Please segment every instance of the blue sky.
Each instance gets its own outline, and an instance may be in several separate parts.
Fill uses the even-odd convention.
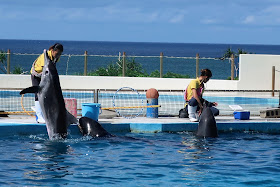
[[[31,0],[0,0],[0,16],[1,20],[0,35],[0,39],[22,39],[45,40],[72,40],[95,41],[118,41],[141,42],[165,42],[188,43],[214,43],[237,44],[273,44],[280,45],[280,0],[160,0],[61,0],[53,1]]]

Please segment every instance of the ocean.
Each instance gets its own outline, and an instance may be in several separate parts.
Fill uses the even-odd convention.
[[[56,42],[58,42],[64,45],[64,51],[60,61],[57,66],[59,74],[73,75],[82,74],[84,71],[84,57],[82,56],[87,50],[88,56],[88,72],[93,71],[101,67],[106,67],[112,63],[117,63],[119,53],[127,52],[128,60],[132,59],[141,64],[145,72],[150,73],[156,70],[159,70],[160,64],[159,56],[162,51],[164,55],[163,64],[163,73],[172,72],[182,74],[188,74],[191,78],[195,77],[196,65],[195,55],[198,53],[201,59],[199,61],[199,69],[208,68],[213,72],[213,79],[227,79],[231,74],[229,59],[221,60],[220,59],[228,48],[235,52],[241,49],[249,53],[258,54],[271,54],[280,55],[280,45],[260,45],[238,44],[224,44],[190,43],[169,43],[135,42],[118,42],[96,41],[63,41],[41,40],[14,40],[0,39],[0,50],[6,52],[9,48],[11,51],[11,72],[17,66],[22,67],[24,71],[28,72],[30,69],[33,62],[43,51],[43,49],[47,49]],[[238,67],[238,59],[235,60],[236,67]],[[238,76],[238,69],[236,69],[235,76]]]

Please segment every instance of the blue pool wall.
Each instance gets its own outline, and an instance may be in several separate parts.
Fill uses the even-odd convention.
[[[131,123],[121,123],[117,124],[107,123],[102,123],[102,125],[108,132],[113,133],[130,133],[128,132],[137,133],[148,133],[171,132],[195,132],[199,123],[188,122],[184,123],[135,123]],[[217,127],[219,132],[233,132],[237,131],[240,132],[249,131],[253,131],[261,133],[265,133],[280,134],[280,122],[275,121],[267,122],[253,122],[249,120],[238,120],[233,122],[221,122],[217,123]],[[45,124],[18,124],[2,123],[0,126],[0,136],[26,135],[47,134],[47,132]],[[80,135],[79,129],[77,125],[70,125],[68,131],[70,135]]]

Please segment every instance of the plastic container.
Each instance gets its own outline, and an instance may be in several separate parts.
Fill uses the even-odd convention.
[[[65,106],[66,108],[69,112],[70,113],[75,117],[77,118],[77,99],[73,98],[65,98],[64,100],[65,102]]]
[[[250,111],[234,111],[233,115],[234,113],[234,116],[235,119],[244,120],[248,120],[250,117]]]
[[[97,103],[82,103],[82,116],[90,118],[96,121],[98,121],[99,116],[101,113],[101,104]]]

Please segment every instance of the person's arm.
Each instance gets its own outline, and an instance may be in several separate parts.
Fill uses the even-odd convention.
[[[216,106],[219,104],[216,102],[210,102],[206,100],[203,99],[203,96],[204,90],[203,90],[200,97],[201,97],[201,102],[202,100],[204,104],[204,101],[208,102],[210,104],[210,108],[212,106]],[[204,89],[204,85],[203,83],[203,87]]]
[[[35,66],[35,70],[37,73],[41,73],[43,69],[44,65],[44,54],[41,54],[37,59]]]
[[[197,93],[196,89],[193,88],[192,90],[193,96],[197,101],[199,105],[200,109],[204,108],[203,107],[203,106],[199,97]]]

